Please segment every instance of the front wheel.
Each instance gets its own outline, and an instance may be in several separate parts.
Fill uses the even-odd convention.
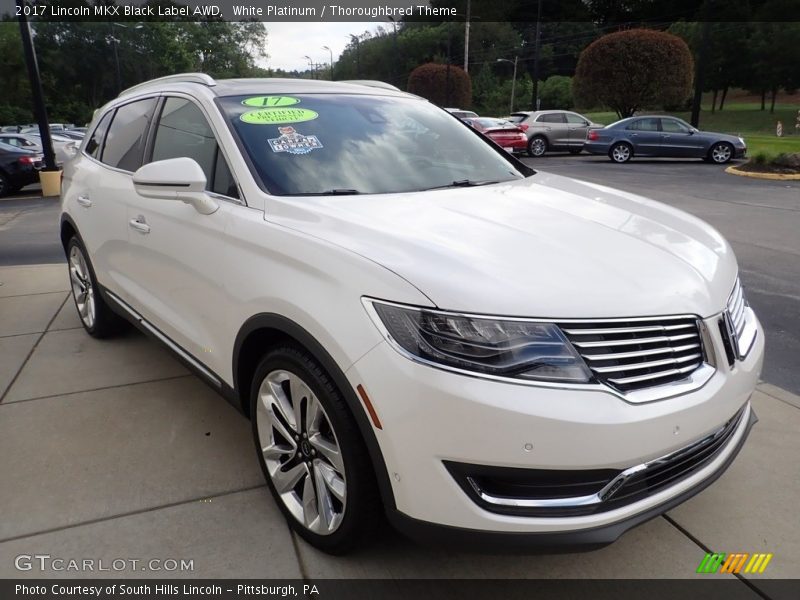
[[[251,417],[259,461],[273,496],[292,529],[312,545],[330,554],[343,554],[355,547],[369,532],[374,531],[382,513],[382,507],[368,454],[353,417],[335,384],[311,355],[299,347],[282,346],[267,353],[257,367],[251,393]]]
[[[724,164],[730,161],[733,156],[733,148],[731,144],[724,142],[719,142],[714,144],[709,151],[709,156],[711,161],[716,164]]]
[[[624,163],[629,161],[633,155],[633,150],[630,144],[629,144],[623,142],[613,145],[609,151],[609,156],[611,160],[617,163]]]

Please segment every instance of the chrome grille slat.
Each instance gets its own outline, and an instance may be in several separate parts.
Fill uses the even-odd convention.
[[[561,328],[565,335],[585,361],[597,381],[604,383],[624,393],[667,384],[683,380],[705,363],[699,323],[696,318],[689,316],[668,316],[649,319],[617,319],[605,321],[564,323]]]
[[[595,329],[582,329],[566,328],[562,330],[567,334],[572,335],[598,335],[632,333],[657,332],[661,332],[677,330],[696,327],[691,323],[671,325],[656,325],[648,326],[626,327],[620,328],[614,327]]]
[[[581,353],[584,359],[593,360],[610,360],[641,357],[644,356],[650,356],[670,352],[674,353],[700,347],[699,343],[694,344],[688,344],[677,347],[658,348],[639,351],[634,351],[617,353],[595,354],[585,354]]]
[[[697,336],[696,332],[695,333],[684,334],[672,336],[661,336],[649,338],[634,338],[619,340],[589,341],[586,342],[578,341],[573,342],[574,345],[580,348],[607,347],[657,343],[669,342],[693,338]]]
[[[626,369],[630,371],[660,366],[673,365],[693,361],[699,361],[703,358],[701,353],[695,353],[690,355],[640,363],[634,363],[629,365],[625,365]],[[592,370],[599,373],[611,373],[620,371],[620,367],[616,365],[615,366],[599,367],[593,367]]]
[[[697,362],[697,363],[682,368],[665,370],[643,375],[634,376],[622,378],[609,378],[609,381],[618,385],[624,385],[666,377],[668,376],[688,373],[694,370],[701,363]]]

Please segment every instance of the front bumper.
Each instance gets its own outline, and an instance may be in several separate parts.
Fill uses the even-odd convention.
[[[756,340],[746,359],[729,367],[722,358],[716,371],[703,387],[687,394],[648,403],[631,404],[611,392],[501,383],[444,371],[410,361],[384,341],[355,363],[346,374],[353,385],[363,384],[384,427],[375,431],[390,478],[396,507],[389,517],[412,533],[433,527],[460,537],[467,533],[524,539],[539,544],[578,543],[601,544],[611,542],[625,530],[660,513],[700,491],[723,472],[741,446],[753,421],[747,402],[757,382],[763,358],[763,334],[759,325]],[[747,412],[730,439],[714,459],[681,480],[636,502],[589,515],[540,517],[496,513],[481,506],[463,490],[446,466],[446,462],[523,469],[583,470],[594,469],[626,469],[676,451],[716,431],[743,407]],[[717,327],[709,327],[716,356],[722,356],[723,343]]]

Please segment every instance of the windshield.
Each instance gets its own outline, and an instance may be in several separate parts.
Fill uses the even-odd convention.
[[[310,94],[286,96],[258,96],[254,95],[220,98],[220,106],[240,139],[264,188],[275,195],[296,195],[352,193],[372,194],[409,192],[460,185],[477,185],[519,179],[530,173],[518,170],[513,163],[448,113],[427,102],[416,99],[389,96]]]

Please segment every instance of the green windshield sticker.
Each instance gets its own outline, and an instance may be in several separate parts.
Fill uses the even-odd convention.
[[[253,97],[245,99],[241,104],[252,107],[282,107],[294,105],[299,103],[300,99],[294,97],[284,96],[263,96],[259,97]]]
[[[268,125],[294,123],[309,121],[318,118],[318,113],[312,110],[300,108],[266,108],[259,110],[254,110],[246,112],[240,116],[240,121],[250,124]]]

